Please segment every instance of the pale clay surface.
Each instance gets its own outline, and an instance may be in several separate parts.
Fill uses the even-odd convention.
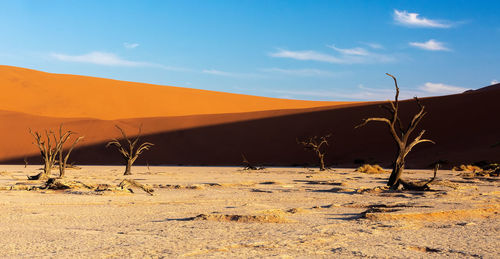
[[[272,168],[259,171],[245,171],[235,167],[150,167],[134,167],[131,179],[155,186],[155,196],[150,196],[138,188],[134,194],[118,193],[90,194],[86,193],[44,190],[30,191],[0,190],[0,252],[2,257],[83,258],[133,257],[138,258],[212,257],[247,258],[336,258],[343,257],[406,258],[499,258],[500,231],[499,216],[500,192],[498,179],[464,179],[451,171],[439,171],[437,184],[431,186],[436,192],[412,192],[362,191],[367,188],[385,185],[388,174],[362,174],[350,169],[338,169],[325,172],[304,168]],[[124,167],[108,166],[83,166],[82,170],[67,170],[67,179],[93,183],[107,183],[116,185],[125,178],[122,174]],[[195,215],[212,214],[277,215],[284,221],[279,223],[191,220]],[[0,166],[0,186],[9,186],[26,181],[26,175],[35,174],[40,166],[13,166]],[[398,211],[378,213],[371,219],[359,218],[369,205],[406,205]],[[432,171],[408,170],[404,178],[429,179]],[[160,189],[160,185],[179,185]]]

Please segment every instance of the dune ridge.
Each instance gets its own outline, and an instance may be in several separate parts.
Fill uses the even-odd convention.
[[[149,117],[162,117],[207,114],[235,113],[282,109],[295,109],[347,104],[352,102],[334,102],[306,101],[270,98],[170,86],[131,82],[85,76],[48,73],[24,68],[0,65],[0,89],[2,93],[0,97],[0,110],[13,111],[52,117],[84,117],[100,119],[119,119]]]

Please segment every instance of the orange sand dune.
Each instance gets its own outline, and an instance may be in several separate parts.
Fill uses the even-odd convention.
[[[176,92],[187,97],[179,107],[174,107],[177,112],[168,113],[172,103],[162,102],[168,116],[144,116],[109,120],[73,116],[80,106],[69,106],[68,110],[58,111],[57,106],[44,105],[44,100],[37,100],[32,91],[17,89],[23,93],[30,93],[32,102],[22,101],[22,94],[17,97],[14,90],[9,90],[6,95],[17,100],[17,109],[23,108],[25,113],[14,110],[0,111],[0,163],[22,163],[25,156],[33,164],[41,161],[28,130],[56,129],[60,123],[64,123],[64,127],[85,136],[85,140],[73,153],[71,160],[81,164],[117,164],[122,162],[117,152],[103,147],[110,138],[119,137],[114,125],[119,125],[132,136],[136,133],[139,125],[143,124],[144,140],[154,142],[155,146],[136,162],[140,164],[162,165],[169,164],[200,165],[240,165],[242,152],[252,162],[268,165],[303,165],[316,163],[314,155],[295,143],[297,138],[328,133],[334,133],[325,159],[328,165],[353,166],[359,162],[379,163],[388,167],[394,158],[395,144],[383,123],[372,123],[362,128],[354,129],[366,117],[385,116],[386,112],[378,106],[382,102],[340,103],[306,102],[265,98],[143,84],[145,91],[151,93],[158,91]],[[428,98],[423,98],[422,102],[427,108],[428,114],[421,123],[421,129],[426,129],[425,137],[433,140],[437,143],[418,145],[408,158],[408,167],[425,167],[438,160],[445,161],[450,165],[485,160],[500,162],[500,121],[494,117],[500,113],[500,84],[461,94]],[[56,78],[70,83],[87,81],[110,82],[111,86],[101,85],[104,89],[127,89],[128,93],[139,94],[136,86],[142,84],[75,76],[56,75],[16,68],[9,68],[2,71],[20,71],[24,74],[42,75],[39,78]],[[94,110],[96,116],[111,116],[114,111],[111,106],[104,102],[101,115],[99,107],[90,105],[95,100],[89,97],[94,93],[86,92],[87,97],[68,98]],[[219,106],[209,107],[212,114],[189,114],[202,111],[207,103],[200,104],[195,101],[203,98],[228,103],[237,100],[251,102],[236,108]],[[20,88],[24,85],[29,89],[37,86],[39,96],[53,96],[42,89],[62,90],[60,88],[47,86],[48,81],[39,81],[21,77],[15,85]],[[417,110],[414,100],[402,101],[400,114],[405,123],[411,119],[411,114]],[[40,116],[38,110],[57,112],[68,117]],[[14,106],[15,102],[1,95],[0,106]],[[324,105],[319,107],[307,108],[293,107],[294,103],[298,105]],[[240,112],[251,107],[262,109],[257,111]],[[262,106],[267,108],[276,110],[263,110]]]
[[[278,117],[287,115],[331,109],[332,105],[325,107],[320,107],[304,109],[292,109],[243,113],[223,114],[194,115],[165,117],[138,118],[115,120],[102,120],[90,118],[62,118],[41,116],[30,114],[0,110],[0,161],[4,161],[10,159],[22,158],[38,154],[38,149],[33,143],[33,137],[29,134],[29,130],[40,132],[44,134],[45,130],[57,132],[60,126],[62,125],[63,130],[76,132],[76,136],[85,136],[84,140],[79,146],[104,145],[108,141],[121,136],[115,125],[119,126],[131,136],[137,135],[139,129],[142,125],[142,135],[150,135],[189,129],[227,124],[258,119]],[[346,105],[338,105],[333,107],[348,107],[356,104],[348,104]],[[90,163],[95,163],[100,164],[101,162],[95,161]],[[82,163],[89,163],[83,159]],[[103,155],[101,151],[98,155]],[[103,162],[108,161],[104,158]]]
[[[84,76],[57,74],[48,73],[22,68],[7,66],[0,66],[0,110],[14,111],[45,116],[58,117],[84,117],[102,119],[115,119],[149,117],[231,113],[236,113],[268,110],[305,108],[343,104],[349,102],[331,102],[305,101],[269,98],[219,92],[185,88],[122,81]]]
[[[379,107],[379,103],[365,103],[316,108],[242,113],[142,118],[115,120],[107,120],[68,118],[52,118],[7,111],[0,113],[0,163],[21,163],[26,155],[31,164],[40,162],[39,156],[30,136],[26,130],[30,127],[37,130],[49,128],[56,129],[61,122],[65,128],[86,136],[86,140],[74,151],[71,160],[79,164],[120,164],[121,159],[117,151],[104,148],[105,142],[119,135],[113,125],[118,124],[131,135],[137,132],[138,125],[143,124],[144,130],[143,140],[154,142],[155,146],[138,160],[136,164],[165,165],[240,165],[242,152],[250,160],[258,164],[283,166],[316,164],[315,156],[295,143],[297,138],[328,133],[333,133],[326,159],[327,165],[344,166],[354,166],[360,162],[379,163],[384,166],[389,166],[394,158],[395,145],[385,125],[381,123],[372,123],[362,128],[354,129],[365,118],[372,116],[383,116],[387,113]],[[422,103],[427,106],[428,114],[422,121],[421,129],[426,129],[425,137],[434,140],[436,144],[424,144],[417,146],[408,158],[408,167],[424,168],[438,160],[447,162],[449,166],[486,160],[500,162],[500,122],[490,116],[500,113],[500,105],[496,104],[500,97],[500,84],[487,91],[480,90],[454,95],[429,98],[423,98]],[[416,104],[411,100],[401,102],[401,115],[406,123],[411,119],[410,114],[416,111]]]

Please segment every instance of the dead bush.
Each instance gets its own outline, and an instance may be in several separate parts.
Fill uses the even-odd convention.
[[[389,173],[388,171],[384,170],[381,166],[377,164],[373,165],[367,164],[363,164],[365,165],[359,167],[354,171],[369,174],[376,174]]]

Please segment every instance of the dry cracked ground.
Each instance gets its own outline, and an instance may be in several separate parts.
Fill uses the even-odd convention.
[[[249,171],[234,167],[136,167],[128,178],[155,189],[152,196],[133,185],[117,186],[124,180],[123,167],[85,166],[78,170],[68,170],[65,182],[73,183],[70,189],[42,189],[44,182],[26,181],[26,176],[38,173],[38,166],[13,166],[0,167],[0,240],[2,257],[48,257],[97,258],[132,257],[136,258],[219,257],[261,258],[266,257],[291,258],[333,258],[344,257],[405,258],[411,257],[426,258],[446,257],[459,258],[498,258],[500,253],[499,244],[500,193],[498,177],[465,177],[458,172],[443,170],[438,172],[437,179],[431,184],[432,192],[389,191],[383,188],[389,174],[365,174],[349,169],[336,169],[323,172],[305,168],[272,168],[255,171]],[[432,172],[424,170],[408,170],[405,178],[426,179],[432,176]]]

